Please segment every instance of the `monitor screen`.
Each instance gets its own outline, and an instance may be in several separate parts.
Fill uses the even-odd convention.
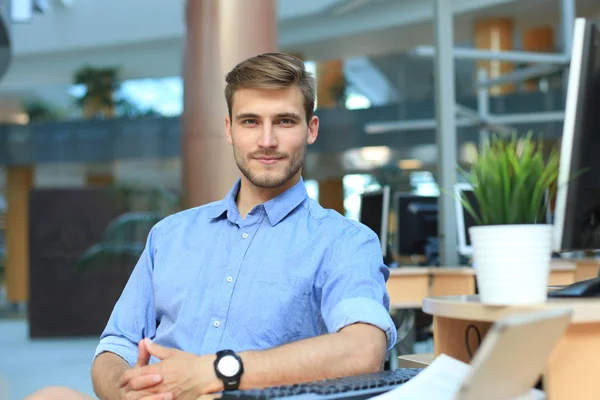
[[[464,256],[472,256],[472,250],[470,238],[468,232],[469,228],[476,225],[475,220],[464,208],[462,204],[459,200],[462,195],[471,204],[475,213],[479,214],[479,208],[475,198],[474,192],[471,184],[461,183],[460,184],[456,184],[454,188],[457,226],[458,244],[458,253]]]
[[[399,255],[403,256],[426,255],[426,246],[431,239],[437,238],[438,234],[438,197],[428,196],[421,196],[405,193],[398,193],[396,197],[396,206],[398,222],[397,225],[397,251]]]
[[[569,74],[561,150],[555,214],[553,251],[600,250],[600,72],[600,34],[598,25],[579,17],[575,22],[571,60]]]
[[[390,188],[386,185],[382,190],[366,192],[361,195],[361,203],[360,208],[359,221],[375,232],[378,236],[381,244],[382,254],[385,258],[387,255],[387,241],[388,229],[389,207],[389,198]]]

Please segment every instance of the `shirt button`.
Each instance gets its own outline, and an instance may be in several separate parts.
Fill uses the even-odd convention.
[[[245,240],[248,236],[248,233],[245,233],[245,231],[242,235],[242,236]]]
[[[213,325],[215,326],[213,327],[218,327],[220,326],[220,322],[218,321],[214,321]]]
[[[234,279],[230,276],[229,276],[226,278],[227,282],[232,282],[233,280]]]

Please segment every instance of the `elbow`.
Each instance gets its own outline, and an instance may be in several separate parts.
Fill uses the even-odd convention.
[[[357,324],[348,327],[339,332],[349,338],[347,349],[351,349],[348,354],[352,360],[352,364],[356,369],[355,373],[367,373],[380,371],[384,364],[387,348],[387,336],[384,331],[376,327],[366,324]]]
[[[368,373],[381,371],[385,361],[386,349],[386,342],[381,343],[377,340],[361,346],[361,348],[357,355],[358,361],[357,365],[361,365],[361,373]]]

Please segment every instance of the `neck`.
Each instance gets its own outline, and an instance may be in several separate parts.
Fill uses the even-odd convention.
[[[239,212],[242,218],[245,218],[248,213],[256,206],[265,203],[281,194],[299,182],[300,178],[300,174],[298,174],[280,186],[275,188],[267,188],[259,187],[253,184],[244,176],[242,175],[240,189],[237,196],[236,203]]]

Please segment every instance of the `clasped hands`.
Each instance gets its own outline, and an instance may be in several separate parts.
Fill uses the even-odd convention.
[[[144,339],[139,342],[138,359],[134,367],[123,374],[118,382],[122,398],[128,400],[170,400],[177,399],[190,400],[204,399],[203,395],[209,395],[205,398],[219,398],[209,394],[224,390],[221,382],[216,376],[213,365],[215,355],[198,356],[175,349],[164,347],[152,342],[148,339]],[[149,365],[150,355],[159,358],[160,362]]]

